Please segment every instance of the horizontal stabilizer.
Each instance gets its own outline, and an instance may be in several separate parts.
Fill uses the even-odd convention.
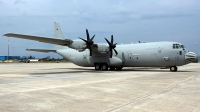
[[[33,40],[46,43],[54,44],[59,45],[66,46],[73,42],[72,40],[68,39],[60,39],[52,38],[44,37],[36,36],[26,35],[18,34],[10,33],[6,33],[8,34],[4,34],[3,36],[12,37],[20,38],[24,39]]]
[[[44,49],[27,49],[25,50],[29,51],[42,52],[47,53],[52,52],[56,52],[56,50],[52,50]]]

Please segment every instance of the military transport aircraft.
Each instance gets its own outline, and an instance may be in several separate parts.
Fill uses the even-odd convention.
[[[87,38],[85,39],[78,37],[81,39],[76,40],[64,39],[60,28],[59,23],[54,22],[54,38],[50,38],[38,36],[25,35],[21,34],[10,33],[4,34],[4,36],[11,37],[33,40],[46,43],[55,44],[55,48],[50,50],[48,49],[26,49],[29,51],[46,52],[46,53],[50,52],[54,52],[59,54],[68,60],[77,65],[85,67],[95,67],[95,70],[120,70],[124,67],[152,67],[169,68],[173,72],[177,71],[177,66],[179,66],[198,61],[196,53],[187,51],[183,44],[176,42],[155,42],[143,43],[129,44],[117,45],[114,41],[113,35],[111,35],[111,40],[105,39],[107,43],[103,44],[97,44],[93,42],[95,35],[90,38],[88,30],[86,28],[86,34]]]

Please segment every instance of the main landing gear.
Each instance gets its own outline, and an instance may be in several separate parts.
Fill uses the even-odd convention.
[[[95,63],[95,65],[94,63],[95,68],[96,71],[103,70],[101,71],[106,71],[109,69],[107,68],[111,68],[109,70],[122,70],[122,67],[120,66],[114,67],[110,67],[105,63]]]
[[[175,72],[179,69],[175,66],[171,66],[170,69],[171,72]]]

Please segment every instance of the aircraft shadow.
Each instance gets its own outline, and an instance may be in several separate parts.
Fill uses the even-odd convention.
[[[160,69],[152,67],[153,68],[140,68],[136,69],[138,68],[123,69],[120,71],[110,71],[112,70],[104,71],[95,71],[94,68],[57,68],[51,69],[53,68],[49,69],[40,69],[43,70],[47,70],[66,69],[66,71],[54,72],[45,72],[35,73],[31,73],[31,75],[46,74],[58,74],[73,73],[85,73],[83,72],[88,73],[92,73],[99,74],[104,73],[108,72],[106,73],[119,72],[126,72],[124,71],[129,72],[167,72],[176,73],[176,72],[172,72],[168,69]],[[188,71],[178,70],[177,72],[194,72],[192,71]],[[68,71],[71,70],[73,71]]]
[[[137,68],[139,69],[136,68],[132,69],[134,68],[126,69],[127,68],[120,70],[122,71],[117,71],[116,69],[116,72],[131,71],[129,72],[136,71],[140,71],[155,72],[172,72],[168,69],[159,69],[155,67],[150,67],[146,68]],[[98,72],[100,71],[96,71],[92,68],[88,69],[89,68],[57,68],[60,69],[66,69],[81,70],[87,70],[87,71],[91,70],[93,73],[93,71]],[[192,71],[187,71],[179,70],[176,72],[194,72]],[[111,71],[113,70],[109,70],[107,71]],[[104,72],[106,71],[101,71]]]

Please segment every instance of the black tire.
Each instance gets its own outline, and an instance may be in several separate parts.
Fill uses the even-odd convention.
[[[108,70],[108,68],[107,64],[102,64],[102,67],[101,65],[102,70],[106,70],[104,71]]]
[[[122,71],[122,67],[118,66],[120,67],[116,67],[116,70],[120,71],[121,69]]]
[[[110,70],[112,71],[115,70],[115,67],[110,67],[109,71]]]
[[[99,64],[95,64],[95,70],[101,70],[101,65]]]
[[[170,67],[170,71],[175,72],[179,69],[175,66],[171,66],[173,67]]]

